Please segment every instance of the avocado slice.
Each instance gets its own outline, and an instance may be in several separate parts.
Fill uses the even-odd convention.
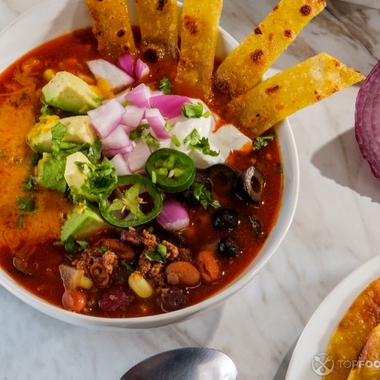
[[[27,136],[27,140],[31,148],[36,151],[51,153],[53,145],[51,129],[59,122],[62,123],[66,128],[66,134],[62,141],[71,142],[80,144],[85,143],[93,144],[97,137],[95,130],[91,124],[91,120],[88,115],[78,116],[74,116],[60,119],[57,115],[51,115],[47,116],[43,115],[30,131]]]
[[[101,230],[111,228],[111,226],[104,221],[100,215],[98,209],[93,205],[86,201],[75,206],[70,216],[63,225],[61,229],[61,240],[65,241],[71,236],[75,238],[82,238],[88,235]]]
[[[85,114],[90,110],[100,107],[102,100],[101,96],[97,93],[82,79],[66,71],[61,71],[56,73],[52,79],[42,88],[43,95],[47,104],[60,109],[77,114]]]

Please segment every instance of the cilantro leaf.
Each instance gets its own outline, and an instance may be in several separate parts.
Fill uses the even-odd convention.
[[[36,178],[30,175],[26,177],[23,185],[22,186],[22,190],[25,191],[32,191],[36,190],[36,182],[37,182]]]
[[[196,200],[200,202],[200,203],[203,207],[206,210],[209,205],[215,208],[220,208],[221,206],[219,202],[215,199],[212,192],[208,190],[206,186],[198,182],[195,182],[191,185],[190,190]]]
[[[205,112],[204,111],[203,103],[199,102],[195,104],[193,103],[184,103],[182,109],[183,115],[187,118],[198,118],[203,117],[208,118],[211,114],[210,110]]]
[[[271,134],[264,136],[259,136],[254,139],[252,149],[255,150],[259,150],[263,147],[267,146],[269,142],[274,140],[275,136],[274,133],[271,133]]]
[[[19,210],[24,212],[25,213],[32,213],[36,212],[37,208],[36,202],[36,198],[33,196],[23,196],[21,197],[17,197],[16,202],[17,205]]]
[[[134,141],[135,140],[142,137],[143,131],[150,128],[150,125],[148,124],[142,124],[140,125],[130,132],[129,136],[130,140]]]
[[[200,136],[198,131],[194,128],[190,134],[186,136],[184,140],[183,141],[184,144],[189,143],[190,146],[195,149],[201,150],[204,155],[209,155],[214,157],[219,155],[221,151],[215,151],[211,149],[208,138]]]
[[[168,79],[168,78],[165,77],[160,80],[159,89],[160,90],[165,94],[170,94],[172,86],[172,85]]]

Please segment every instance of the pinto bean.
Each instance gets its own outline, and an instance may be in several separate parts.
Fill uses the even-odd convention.
[[[87,299],[86,295],[79,290],[75,288],[76,289],[65,290],[65,291],[62,297],[62,304],[65,309],[75,312],[81,312],[85,307],[87,303]]]
[[[217,258],[213,252],[209,250],[203,250],[198,252],[196,256],[196,266],[200,273],[202,280],[207,283],[211,283],[216,281],[221,275],[221,267],[219,262]]]
[[[186,286],[195,286],[199,284],[200,280],[200,274],[197,268],[192,264],[188,262],[182,261],[177,261],[169,264],[165,269],[165,273],[167,277],[169,283],[174,284],[178,284]]]

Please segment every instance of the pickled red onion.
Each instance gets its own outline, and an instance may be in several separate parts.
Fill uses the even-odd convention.
[[[378,180],[380,180],[380,60],[371,71],[363,83],[357,95],[355,109],[355,136],[361,153],[364,159],[366,159],[374,176]]]

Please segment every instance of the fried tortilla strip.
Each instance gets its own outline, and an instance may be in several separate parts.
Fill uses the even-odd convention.
[[[325,53],[320,53],[265,80],[246,93],[234,99],[227,105],[226,114],[229,119],[238,123],[244,127],[251,129],[257,137],[274,125],[288,116],[303,108],[321,100],[346,87],[363,80],[364,76],[360,72],[348,67],[333,57]]]
[[[162,58],[176,61],[178,54],[178,34],[179,30],[178,21],[178,6],[176,0],[137,0],[137,10],[139,18],[141,34],[141,44],[140,49],[145,60],[149,62],[155,62]]]
[[[98,41],[98,50],[116,58],[125,53],[129,52],[135,55],[136,49],[131,26],[128,9],[125,0],[86,0],[90,16],[94,19],[96,23],[93,28],[93,32]]]
[[[218,33],[219,22],[222,9],[222,0],[210,0],[206,1],[192,0],[185,0],[183,4],[183,8],[181,16],[181,44],[177,75],[175,81],[178,86],[185,86],[195,91],[198,96],[208,98],[211,93],[214,62]]]
[[[380,377],[380,325],[372,330],[352,367],[347,380],[378,380]]]
[[[370,283],[360,294],[355,300],[342,319],[331,337],[327,351],[327,354],[332,357],[334,364],[334,370],[328,375],[323,378],[327,380],[346,380],[351,370],[351,366],[358,357],[362,351],[361,355],[365,355],[362,349],[372,331],[380,322],[380,278]],[[364,380],[367,378],[361,377],[351,379],[359,379]],[[379,338],[379,332],[377,328],[376,336]]]
[[[247,36],[239,46],[231,52],[217,69],[214,83],[219,90],[235,97],[246,92],[257,84],[267,70],[296,37],[300,32],[310,21],[314,17],[318,14],[326,7],[326,0],[281,0],[268,16],[265,19],[251,34]]]

